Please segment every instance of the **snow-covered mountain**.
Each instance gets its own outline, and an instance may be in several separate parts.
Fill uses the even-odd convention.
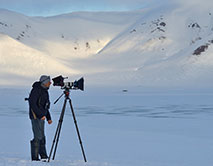
[[[195,85],[201,87],[211,86],[212,79],[211,74],[213,71],[213,14],[211,7],[202,9],[173,3],[156,8],[125,12],[78,12],[50,17],[30,17],[2,9],[0,11],[0,85],[10,85],[28,84],[40,75],[45,73],[54,76],[61,74],[75,80],[80,76],[84,76],[88,84],[99,85],[140,86],[178,87]]]

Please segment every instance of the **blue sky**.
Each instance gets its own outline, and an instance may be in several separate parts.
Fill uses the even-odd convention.
[[[142,8],[151,4],[155,1],[158,1],[156,0],[0,0],[0,8],[2,8],[14,11],[25,14],[25,15],[34,16],[47,16],[54,15],[76,11],[120,11],[133,10]]]
[[[187,6],[200,7],[204,7],[208,8],[213,5],[213,0],[158,0],[0,0],[0,8],[6,9],[22,13],[29,16],[49,16],[72,12],[77,11],[124,11],[135,10],[140,9],[146,7],[152,7],[157,5],[161,5],[167,3],[171,3],[175,2],[176,3],[183,4],[183,6]]]

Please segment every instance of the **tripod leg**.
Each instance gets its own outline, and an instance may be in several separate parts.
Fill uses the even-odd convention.
[[[84,150],[81,138],[77,123],[77,119],[76,121],[74,110],[72,106],[71,100],[69,97],[69,101],[72,114],[76,129],[78,137],[82,152],[84,159],[85,162],[87,162],[86,156]]]
[[[55,158],[57,148],[59,140],[61,130],[62,126],[63,119],[65,111],[67,99],[65,99],[62,111],[62,115],[61,113],[62,116],[59,121],[60,121],[61,124],[59,128],[58,135],[56,141],[56,143],[53,156],[52,160],[56,159]]]
[[[48,159],[48,163],[49,162],[52,154],[53,148],[55,144],[56,138],[58,134],[60,123],[61,122],[59,122],[57,127],[55,135],[53,141],[50,152]]]
[[[52,145],[50,153],[48,160],[49,163],[51,157],[54,146],[55,144],[54,154],[52,159],[54,160],[55,156],[58,143],[61,130],[63,119],[65,111],[66,105],[67,100],[65,99],[64,103],[60,117],[56,131],[54,139]]]

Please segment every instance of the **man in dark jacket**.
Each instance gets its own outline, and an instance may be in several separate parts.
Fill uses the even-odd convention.
[[[32,87],[33,87],[30,94],[29,99],[29,116],[31,120],[33,133],[34,137],[33,140],[30,141],[31,145],[31,157],[32,161],[36,160],[36,161],[40,160],[39,156],[40,154],[41,159],[47,159],[48,157],[46,151],[46,144],[44,128],[45,118],[48,122],[48,124],[51,124],[52,122],[49,110],[50,104],[48,90],[51,84],[50,77],[51,76],[42,75],[39,82],[35,82]]]

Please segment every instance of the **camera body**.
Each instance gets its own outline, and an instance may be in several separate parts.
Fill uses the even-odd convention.
[[[64,77],[61,75],[59,76],[58,76],[52,79],[53,81],[53,86],[59,86],[63,89],[71,89],[76,90],[80,89],[80,90],[84,91],[84,79],[83,77],[78,80],[77,80],[73,82],[64,82],[64,79],[66,79],[69,77]]]

